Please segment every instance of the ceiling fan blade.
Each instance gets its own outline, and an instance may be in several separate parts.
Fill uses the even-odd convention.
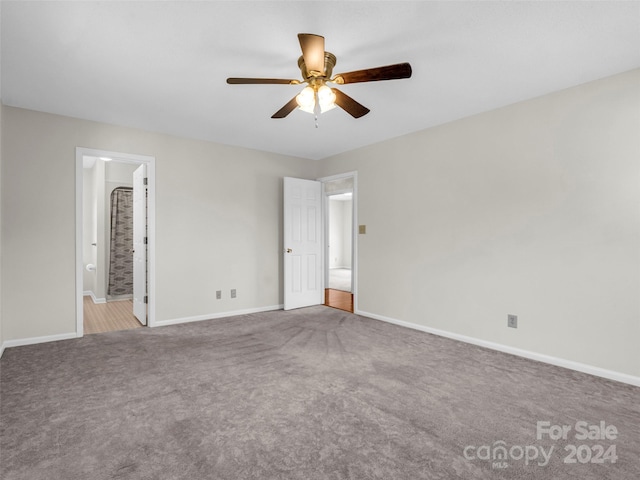
[[[325,60],[324,37],[313,34],[298,34],[300,44],[307,71],[313,75],[313,72],[317,72],[318,75],[323,75],[325,70]]]
[[[361,70],[338,74],[330,81],[332,81],[338,84],[343,84],[397,79],[410,78],[412,74],[412,70],[409,63],[400,63],[392,65],[373,68]]]
[[[277,79],[263,78],[235,78],[227,78],[227,83],[230,84],[284,84],[295,85],[300,83],[300,81],[296,80]]]
[[[335,103],[344,110],[355,118],[359,118],[365,115],[370,112],[370,110],[336,88],[332,88],[332,90],[336,96]]]
[[[284,118],[288,115],[294,110],[298,107],[297,100],[296,102],[296,97],[293,97],[290,101],[279,110],[277,112],[273,114],[271,118],[277,119],[280,118]]]

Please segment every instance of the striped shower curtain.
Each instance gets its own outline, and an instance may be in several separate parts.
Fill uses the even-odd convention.
[[[133,189],[126,187],[118,187],[111,193],[111,224],[110,247],[109,278],[107,294],[112,296],[133,294]]]

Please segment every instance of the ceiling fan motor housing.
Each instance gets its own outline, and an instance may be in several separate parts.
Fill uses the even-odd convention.
[[[298,66],[301,70],[302,78],[312,86],[317,83],[322,84],[330,80],[332,73],[337,61],[336,56],[329,52],[325,51],[324,56],[325,61],[324,66],[324,72],[309,72],[306,66],[303,55],[298,58]]]

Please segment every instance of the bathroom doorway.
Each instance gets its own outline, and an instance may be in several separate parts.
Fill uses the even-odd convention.
[[[155,270],[153,250],[154,244],[154,158],[150,157],[78,148],[76,155],[76,226],[77,336],[88,334],[135,328],[153,324],[154,316],[153,274]]]

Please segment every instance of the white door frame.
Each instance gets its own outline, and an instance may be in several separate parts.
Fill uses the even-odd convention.
[[[324,241],[323,256],[324,260],[323,271],[324,286],[328,285],[326,278],[326,274],[329,264],[327,254],[327,247],[329,244],[329,240],[328,236],[329,232],[328,224],[329,218],[328,209],[328,197],[325,192],[324,184],[328,182],[351,177],[353,178],[352,223],[352,283],[353,303],[354,313],[358,311],[358,304],[357,306],[358,297],[357,293],[358,287],[358,241],[358,218],[357,214],[358,210],[357,205],[358,192],[357,170],[316,179],[322,183],[323,211],[323,229]]]
[[[154,327],[156,321],[155,242],[155,157],[143,155],[116,152],[80,147],[76,147],[76,156],[76,245],[76,336],[81,338],[84,334],[83,323],[83,209],[83,160],[84,156],[101,157],[107,157],[122,163],[141,164],[147,164],[148,192],[148,208],[147,212],[148,246],[148,327]]]

